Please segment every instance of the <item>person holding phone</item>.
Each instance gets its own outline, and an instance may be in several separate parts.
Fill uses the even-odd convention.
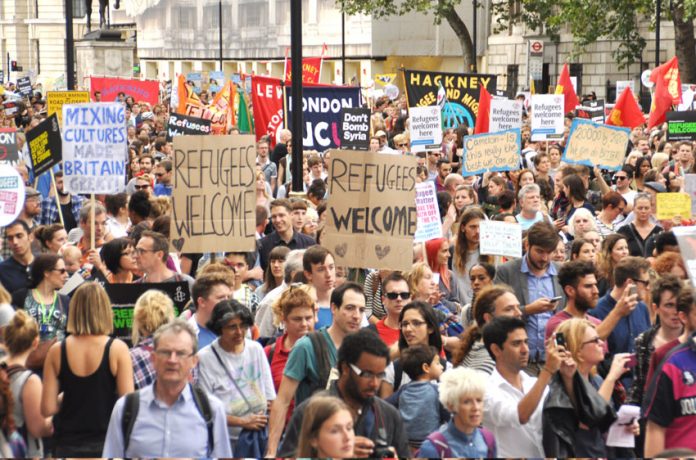
[[[567,299],[565,308],[557,313],[547,322],[545,336],[547,341],[562,323],[573,318],[585,319],[591,322],[597,329],[598,333],[602,340],[606,340],[623,316],[622,312],[627,309],[634,308],[638,301],[637,295],[633,296],[629,290],[625,290],[618,303],[619,307],[612,310],[603,321],[589,314],[596,306],[599,299],[599,294],[596,270],[593,263],[577,260],[565,263],[559,270],[558,279]],[[606,343],[603,347],[607,350]]]

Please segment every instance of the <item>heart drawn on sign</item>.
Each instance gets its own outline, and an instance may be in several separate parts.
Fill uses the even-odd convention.
[[[341,244],[336,246],[335,249],[335,253],[339,256],[344,258],[347,252],[347,243],[343,243]]]
[[[184,238],[180,238],[178,239],[172,240],[172,245],[178,250],[176,251],[181,251],[183,247],[185,241]]]
[[[380,245],[376,245],[375,248],[375,253],[380,260],[387,256],[389,254],[390,250],[391,249],[389,245],[387,245],[383,247]]]

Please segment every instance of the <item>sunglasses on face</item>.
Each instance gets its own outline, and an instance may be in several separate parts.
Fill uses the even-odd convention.
[[[136,185],[134,186],[135,190],[145,190],[149,188],[151,186],[147,185]]]
[[[400,297],[402,300],[406,300],[410,297],[410,293],[408,292],[390,292],[385,294],[386,297],[391,300],[395,300]]]

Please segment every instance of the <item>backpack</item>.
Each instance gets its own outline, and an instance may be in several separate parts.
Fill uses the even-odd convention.
[[[326,387],[332,369],[329,352],[329,345],[323,337],[323,333],[319,331],[314,331],[308,334],[308,336],[311,342],[316,358],[318,380],[310,383],[310,395],[327,388]]]
[[[138,414],[140,402],[140,392],[136,391],[126,395],[122,417],[121,424],[124,442],[124,456],[128,448],[132,431]],[[207,456],[209,457],[214,447],[213,423],[214,418],[208,397],[205,391],[199,387],[192,385],[191,388],[193,397],[196,407],[203,418],[206,425],[208,436]]]
[[[431,434],[425,439],[430,441],[436,449],[440,458],[453,458],[452,451],[446,439],[441,431],[437,431]],[[495,457],[495,440],[493,434],[488,430],[486,428],[480,427],[481,432],[483,436],[488,449],[487,458],[491,458]]]

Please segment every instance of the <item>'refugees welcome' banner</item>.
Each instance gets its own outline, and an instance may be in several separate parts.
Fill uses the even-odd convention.
[[[442,104],[442,120],[445,128],[454,128],[464,122],[470,127],[474,127],[478,110],[481,87],[485,87],[490,93],[494,94],[496,87],[496,76],[487,74],[471,74],[447,73],[412,70],[405,70],[404,74],[408,103],[409,107],[418,107]],[[444,89],[445,95],[439,94],[440,87]],[[442,96],[446,97],[444,101],[438,101]]]

